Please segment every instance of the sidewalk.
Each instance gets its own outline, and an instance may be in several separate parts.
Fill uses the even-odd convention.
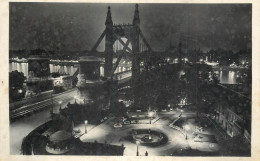
[[[78,130],[79,128],[80,132],[81,133],[77,134],[80,139],[83,140],[84,140],[91,131],[95,128],[110,120],[114,118],[115,117],[111,117],[106,120],[107,121],[101,122],[102,123],[96,125],[90,124],[85,125],[84,123],[76,125],[77,126],[74,126],[73,130]],[[85,132],[86,129],[86,134]]]

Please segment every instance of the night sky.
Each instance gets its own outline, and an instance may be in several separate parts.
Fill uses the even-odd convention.
[[[199,48],[205,51],[212,49],[221,48],[236,51],[247,48],[251,48],[252,17],[251,4],[139,4],[139,9],[141,24],[141,29],[149,43],[155,51],[162,51],[168,49],[170,45],[176,47],[181,40],[184,49],[192,49]],[[107,6],[111,6],[112,17],[114,24],[123,23],[132,23],[135,9],[135,4],[113,4],[81,3],[10,3],[10,50],[25,49],[29,50],[39,48],[49,50],[73,51],[90,50],[105,28],[105,23]],[[104,50],[104,43],[97,49],[100,51]]]

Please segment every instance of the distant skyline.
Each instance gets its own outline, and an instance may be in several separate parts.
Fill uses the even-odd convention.
[[[171,45],[176,47],[180,41],[185,49],[200,49],[206,51],[212,48],[214,49],[219,48],[236,51],[247,48],[251,48],[252,19],[252,8],[251,4],[139,4],[139,11],[141,23],[141,29],[149,43],[155,51],[162,51],[168,49]],[[10,50],[25,49],[29,50],[31,49],[62,50],[77,51],[90,50],[102,33],[105,28],[105,21],[108,6],[111,6],[113,24],[132,23],[134,14],[135,4],[75,3],[31,3],[11,2],[9,11],[10,13],[9,40]],[[104,48],[104,42],[98,50],[103,52]]]

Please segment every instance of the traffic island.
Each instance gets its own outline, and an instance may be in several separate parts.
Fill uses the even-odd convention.
[[[133,129],[129,134],[130,137],[127,138],[129,138],[131,142],[135,143],[137,142],[141,144],[139,145],[149,146],[153,147],[163,145],[167,143],[168,141],[168,137],[163,133],[158,131],[147,129]]]

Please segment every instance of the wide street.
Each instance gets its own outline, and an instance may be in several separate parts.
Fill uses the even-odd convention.
[[[36,128],[40,125],[50,120],[50,110],[52,102],[52,98],[36,103],[31,107],[44,106],[43,110],[36,112],[32,113],[28,116],[21,118],[20,118],[15,121],[10,123],[10,154],[15,155],[21,154],[20,153],[20,151],[22,140],[25,136],[29,134],[32,130]],[[74,96],[76,95],[77,91],[78,90],[74,89],[73,90],[62,93],[53,97],[53,105],[54,113],[58,113],[60,105],[59,102],[62,101],[61,105],[63,109],[66,106],[68,102],[70,102],[74,101]]]

